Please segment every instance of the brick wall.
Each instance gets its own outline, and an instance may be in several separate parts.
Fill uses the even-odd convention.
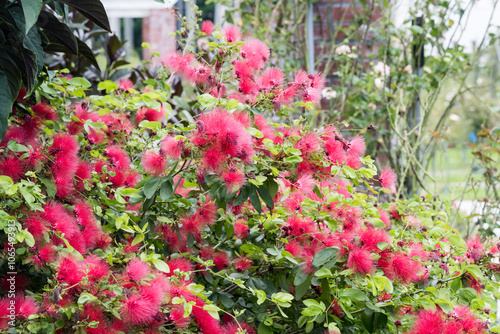
[[[342,32],[338,30],[342,27],[346,27],[352,24],[360,24],[360,19],[364,17],[370,17],[372,21],[379,19],[381,15],[380,11],[372,7],[368,4],[365,8],[360,4],[355,1],[343,0],[321,0],[313,3],[314,17],[315,58],[318,60],[322,58],[326,60],[330,56],[336,45],[342,43],[347,36]],[[370,58],[378,54],[378,42],[372,38],[374,37],[369,35],[364,43],[356,39],[349,40],[350,47],[355,45],[363,50],[363,60],[366,64]],[[335,68],[332,68],[327,75],[331,80]],[[324,63],[316,68],[323,70]]]
[[[143,42],[149,43],[153,52],[158,52],[162,55],[175,52],[176,48],[176,39],[175,35],[169,36],[171,33],[176,31],[176,18],[174,9],[162,9],[158,10],[151,10],[149,15],[143,19]],[[143,59],[149,59],[150,55],[147,49],[144,49]],[[156,64],[158,61],[158,57],[153,60]]]

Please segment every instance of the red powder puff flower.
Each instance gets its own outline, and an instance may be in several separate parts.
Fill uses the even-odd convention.
[[[240,189],[246,182],[246,179],[244,173],[239,170],[235,168],[231,168],[227,171],[225,171],[221,173],[221,177],[224,181],[229,192],[233,193]]]
[[[313,104],[317,104],[321,99],[321,90],[314,88],[310,87],[304,90],[303,89],[302,100],[304,102],[312,102]]]
[[[36,240],[41,240],[44,238],[45,234],[48,230],[48,222],[47,222],[37,215],[35,213],[34,215],[30,215],[26,218],[25,222],[25,226],[27,229],[33,236]]]
[[[49,104],[42,102],[40,102],[33,106],[32,109],[34,114],[44,120],[57,120],[57,115],[56,113]]]
[[[325,143],[325,149],[326,155],[330,161],[337,164],[341,164],[345,161],[347,156],[345,151],[341,142],[336,140],[333,138],[329,138]]]
[[[167,164],[166,158],[157,153],[152,151],[144,152],[142,159],[142,163],[144,171],[154,176],[159,176],[165,171]]]
[[[82,271],[80,265],[75,258],[71,256],[63,257],[59,262],[59,271],[56,279],[60,282],[67,283],[69,287],[77,284],[81,282],[84,276]]]
[[[216,218],[217,218],[217,207],[214,201],[209,197],[207,197],[206,201],[202,204],[201,204],[197,210],[197,215],[199,220],[200,219],[205,225],[210,225],[214,223]]]
[[[53,145],[48,150],[53,154],[59,155],[59,153],[66,155],[77,153],[79,148],[76,138],[69,134],[64,133],[60,133],[53,136]]]
[[[380,249],[378,247],[378,243],[381,242],[390,243],[390,236],[383,229],[379,229],[367,228],[360,235],[360,242],[363,249],[372,252],[380,252]]]
[[[189,216],[183,217],[180,220],[182,224],[182,231],[193,236],[198,240],[200,240],[201,236],[201,232],[204,228],[206,225],[203,220],[199,219],[197,214]]]
[[[97,328],[86,328],[86,332],[89,334],[105,334],[110,333],[109,325],[106,317],[102,309],[96,305],[87,302],[84,306],[84,310],[81,318],[88,318],[89,323],[93,321],[98,322]]]
[[[263,89],[268,92],[272,89],[281,85],[284,83],[285,76],[283,72],[279,69],[274,67],[268,67],[257,79],[257,84]]]
[[[395,204],[390,207],[390,215],[391,215],[393,219],[401,219],[402,217],[403,216],[399,214],[397,208]]]
[[[109,274],[109,267],[105,261],[100,259],[95,255],[91,255],[86,258],[82,265],[83,270],[88,277],[91,282],[96,282],[100,280]]]
[[[310,81],[310,80],[307,73],[305,71],[301,70],[300,70],[296,73],[295,73],[293,85],[304,88],[307,87]]]
[[[35,266],[36,268],[40,268],[46,264],[55,260],[55,247],[50,244],[46,244],[46,245],[39,249],[37,254],[31,257],[32,262]]]
[[[19,311],[18,313],[19,317],[26,319],[31,315],[36,314],[38,313],[39,307],[36,303],[36,301],[32,298],[26,298],[23,296],[16,300],[16,305],[19,305]]]
[[[238,257],[240,258],[236,258],[233,262],[235,267],[238,272],[241,272],[250,269],[250,268],[253,264],[253,261],[250,259],[246,257]]]
[[[247,238],[249,233],[249,228],[244,222],[242,219],[240,219],[236,221],[234,225],[234,236],[239,239],[241,239],[243,240]]]
[[[20,89],[20,90],[16,99],[17,102],[22,103],[24,100],[27,94],[27,90],[26,87],[22,86]]]
[[[191,272],[195,269],[194,268],[193,264],[189,261],[189,259],[181,257],[180,257],[167,261],[168,267],[169,265],[170,272],[165,275],[169,277],[175,275],[174,272],[177,269],[182,272]]]
[[[177,140],[170,136],[166,136],[162,141],[161,143],[161,147],[160,154],[168,156],[168,157],[177,159],[180,158],[184,148],[184,143],[183,139]]]
[[[124,273],[129,277],[132,281],[137,282],[141,280],[147,276],[150,272],[150,269],[147,263],[144,262],[138,258],[133,258],[132,260],[128,262],[127,266]]]
[[[313,153],[318,151],[319,150],[320,140],[318,136],[314,133],[309,133],[305,135],[293,146],[297,149],[301,150],[302,154]]]
[[[211,21],[207,20],[206,20],[202,22],[202,24],[201,31],[210,36],[213,32],[214,25]]]
[[[384,271],[389,278],[398,280],[406,284],[419,280],[419,274],[422,270],[422,266],[419,262],[412,260],[405,254],[395,254],[389,261],[387,269]]]
[[[359,249],[353,249],[349,254],[347,265],[347,267],[351,269],[355,272],[359,273],[363,275],[366,274],[373,274],[375,270],[374,264],[371,258],[371,254],[363,250]]]
[[[311,80],[310,86],[321,91],[325,86],[325,80],[324,76],[322,72],[319,72],[315,75],[310,75],[308,76]]]
[[[160,110],[156,110],[151,108],[143,107],[137,112],[136,117],[136,123],[138,124],[142,122],[143,120],[159,122],[165,115],[165,110],[161,107]]]
[[[245,41],[243,46],[241,48],[241,55],[246,61],[249,66],[255,69],[260,69],[269,58],[270,56],[270,49],[264,43],[259,40],[255,38],[250,38]]]
[[[141,293],[136,293],[131,296],[123,301],[122,304],[121,314],[126,321],[132,323],[136,325],[149,322],[153,320],[158,311],[158,307],[152,301],[148,299],[143,297]]]
[[[381,209],[377,210],[379,211],[380,218],[384,223],[387,229],[388,228],[392,225],[391,224],[389,215],[386,210]]]
[[[468,287],[472,288],[479,294],[483,293],[482,292],[483,286],[484,286],[481,281],[477,279],[468,273],[464,276],[465,278],[465,285]]]
[[[24,168],[24,164],[22,160],[15,156],[9,156],[0,160],[0,174],[5,175],[11,178],[15,183],[21,179],[25,172]]]
[[[296,216],[291,216],[287,222],[287,229],[289,233],[297,237],[307,234],[308,235],[317,231],[317,229],[313,220],[308,218],[303,218]]]
[[[230,25],[226,25],[222,30],[222,33],[226,41],[230,43],[236,42],[240,39],[241,33],[240,29],[233,25],[229,24]]]
[[[29,155],[24,162],[25,162],[26,167],[32,169],[36,169],[40,167],[42,162],[46,159],[45,158],[40,147],[35,148],[31,146],[29,149]]]
[[[213,261],[214,261],[214,265],[220,270],[227,269],[230,265],[230,260],[228,254],[224,252],[222,252],[215,255]]]
[[[480,320],[473,315],[471,311],[467,306],[463,306],[459,305],[454,308],[452,313],[452,317],[456,319],[456,320],[460,325],[465,333],[474,333],[481,334],[486,333],[485,327],[485,323]],[[450,334],[453,332],[449,331]],[[454,332],[457,333],[459,332]]]
[[[418,315],[413,329],[406,334],[442,334],[445,327],[445,323],[441,312],[437,311],[433,311],[421,310]]]
[[[130,165],[130,160],[127,153],[121,148],[118,146],[108,146],[104,151],[104,155],[108,157],[112,165],[116,166],[117,168],[121,170],[125,170],[129,169]]]
[[[224,159],[224,157],[219,150],[215,149],[210,149],[206,151],[205,151],[201,162],[205,168],[212,170],[218,170],[220,166]]]
[[[300,244],[297,240],[292,240],[292,241],[288,243],[289,244],[285,246],[285,250],[287,251],[295,257],[301,257],[303,254],[303,249]]]
[[[236,61],[234,64],[234,73],[236,77],[237,78],[241,80],[247,79],[251,79],[250,81],[255,84],[252,78],[253,78],[253,70],[248,64],[246,61]],[[246,94],[245,92],[242,93]]]
[[[241,333],[245,330],[246,330],[245,334],[256,334],[255,329],[246,323],[240,321],[239,323],[232,322],[230,323],[225,324],[224,329],[224,334],[236,334]]]
[[[192,312],[193,317],[199,328],[202,334],[222,334],[222,330],[219,325],[219,321],[211,316],[208,312],[203,309],[205,302],[197,298],[196,301],[196,306],[193,307]]]
[[[133,88],[133,82],[129,79],[120,79],[119,82],[119,90],[126,91],[127,91]]]
[[[484,252],[484,245],[481,241],[479,235],[474,238],[470,238],[467,242],[467,247],[468,251],[466,255],[472,262],[476,262],[480,259]]]
[[[297,189],[299,191],[307,195],[309,195],[312,193],[315,186],[315,182],[311,174],[302,174],[297,180],[294,185]]]
[[[387,189],[391,189],[391,190],[396,187],[395,186],[397,181],[397,175],[391,168],[387,167],[381,172],[379,179],[379,181],[382,187]]]
[[[362,136],[358,135],[353,138],[349,144],[349,148],[347,152],[349,156],[352,156],[358,158],[362,156],[364,152],[366,147],[364,138]]]
[[[258,92],[259,87],[258,86],[252,78],[242,78],[241,80],[240,78],[239,91],[242,93],[248,95],[256,95]]]

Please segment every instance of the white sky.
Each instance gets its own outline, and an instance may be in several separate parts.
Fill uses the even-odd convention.
[[[495,0],[462,0],[462,8],[471,3],[470,15],[466,25],[464,25],[467,15],[466,13],[462,19],[462,24],[465,28],[459,42],[466,47],[466,51],[472,51],[474,40],[478,45],[488,28],[488,21],[493,10],[494,6]],[[409,6],[419,0],[396,0],[397,5],[393,13],[393,18],[396,25],[399,26],[403,24],[404,20],[409,19]],[[489,32],[498,33],[497,27],[500,26],[500,1],[494,11],[491,23],[492,27],[489,28]],[[446,44],[451,39],[451,33],[446,36]],[[454,41],[458,40],[460,29],[454,37]],[[456,22],[458,22],[459,16],[450,18]],[[452,0],[452,3],[459,0]]]

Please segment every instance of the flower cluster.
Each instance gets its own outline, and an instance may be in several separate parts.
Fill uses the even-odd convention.
[[[151,87],[135,90],[130,82],[122,81],[114,95],[91,96],[86,104],[73,97],[52,103],[30,104],[28,99],[15,110],[6,137],[1,143],[0,178],[1,213],[20,222],[16,256],[19,267],[16,317],[19,325],[41,333],[51,324],[57,324],[56,334],[83,328],[88,334],[115,333],[183,333],[226,334],[307,330],[332,333],[382,329],[409,333],[485,333],[496,305],[490,294],[499,286],[490,278],[500,270],[490,259],[499,255],[499,247],[473,237],[466,243],[446,222],[446,215],[430,197],[389,202],[396,191],[397,176],[388,166],[379,173],[370,158],[365,156],[365,139],[337,125],[313,130],[299,121],[291,125],[270,123],[265,116],[299,98],[299,107],[319,101],[324,84],[321,74],[309,75],[300,70],[288,84],[280,69],[264,67],[271,54],[264,42],[251,38],[243,38],[238,28],[230,25],[217,32],[210,23],[203,23],[203,35],[222,41],[210,62],[189,53],[166,56],[167,76],[176,75],[200,89],[202,94],[192,104],[204,110],[189,124],[171,124],[166,117],[168,98],[152,105],[148,99],[140,100],[142,92],[153,93]],[[0,328],[7,329],[6,298],[0,298]],[[25,296],[24,290],[32,291],[34,298]],[[121,99],[135,102],[120,104]]]

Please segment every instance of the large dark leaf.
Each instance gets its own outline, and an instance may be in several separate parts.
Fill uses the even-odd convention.
[[[112,63],[125,54],[125,50],[122,43],[116,35],[112,35],[109,39],[106,47],[108,56],[111,63]]]
[[[88,18],[101,27],[105,29],[109,32],[111,31],[108,18],[104,7],[100,0],[57,0],[58,2],[66,4],[71,6],[79,11],[83,15]]]
[[[93,65],[99,70],[100,69],[94,54],[93,52],[87,44],[82,41],[78,38],[77,37],[78,49],[79,55],[84,57]]]
[[[19,51],[9,47],[0,46],[0,69],[7,78],[7,85],[0,86],[0,89],[4,89],[8,91],[11,98],[13,100],[16,98],[21,86],[22,77],[21,72],[22,68],[19,67],[18,64],[23,62],[22,56],[18,56],[20,55]],[[17,51],[17,55],[12,55],[16,58],[18,58],[17,61],[13,59],[11,55],[13,51]]]
[[[0,72],[0,140],[2,140],[5,135],[7,129],[8,123],[8,118],[12,108],[13,102],[12,96],[9,87],[9,82],[8,78],[4,74]]]
[[[44,51],[42,45],[42,40],[37,28],[33,26],[28,33],[24,41],[24,47],[30,50],[35,53],[36,57],[37,77],[43,69],[44,63]]]
[[[78,54],[78,44],[76,38],[71,30],[67,25],[62,23],[52,14],[45,11],[42,11],[37,22],[37,26],[43,29],[47,37],[51,40],[58,40],[60,43],[69,48],[70,52],[74,54]]]
[[[41,0],[21,0],[22,7],[24,15],[25,21],[25,33],[28,34],[28,33],[36,22],[41,11],[43,3]]]

